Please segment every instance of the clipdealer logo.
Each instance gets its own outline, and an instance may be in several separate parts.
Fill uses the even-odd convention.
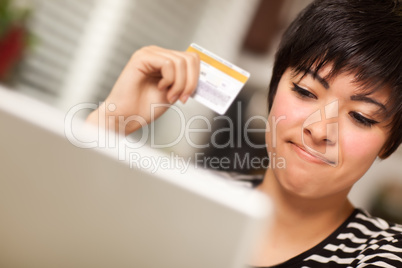
[[[187,119],[179,107],[162,104],[151,105],[150,116],[154,118],[154,109],[161,107],[169,107],[179,123],[179,127],[174,131],[179,133],[170,140],[160,144],[156,142],[156,130],[154,124],[147,124],[145,119],[137,115],[125,118],[117,115],[109,115],[104,111],[98,113],[98,125],[91,129],[93,135],[81,137],[82,129],[75,127],[75,118],[81,110],[96,110],[98,105],[91,103],[82,103],[71,108],[65,116],[65,137],[75,146],[83,149],[98,148],[104,148],[113,149],[118,155],[118,160],[128,161],[132,168],[136,167],[155,171],[159,169],[177,169],[183,172],[188,169],[190,162],[197,167],[211,167],[219,169],[229,169],[233,167],[252,169],[270,168],[277,168],[282,169],[286,167],[285,159],[273,153],[265,157],[249,154],[237,153],[223,157],[212,156],[202,153],[202,149],[209,148],[226,149],[240,148],[244,146],[256,149],[266,149],[266,143],[255,143],[251,135],[257,134],[261,135],[267,132],[272,132],[272,146],[276,146],[277,140],[277,126],[282,120],[286,120],[286,116],[273,117],[268,121],[267,117],[257,115],[249,118],[243,124],[237,117],[234,119],[225,115],[221,115],[210,118],[198,114]],[[160,157],[141,155],[137,149],[143,146],[158,149],[171,148],[183,140],[196,151],[190,158],[186,158],[172,154]],[[127,124],[134,122],[142,126],[142,131],[134,137],[126,136],[124,131]],[[193,138],[192,133],[208,135],[211,139],[200,141]],[[113,112],[117,108],[115,104],[110,104],[105,107],[107,111]],[[106,130],[106,122],[117,122],[113,129]],[[214,129],[211,125],[216,122],[227,126]],[[228,135],[228,140],[220,140],[219,136],[223,133]],[[242,112],[241,103],[238,103],[238,112],[240,116]],[[202,126],[196,126],[196,122],[203,122]]]
[[[321,160],[331,166],[336,167],[339,161],[339,144],[338,140],[339,136],[339,124],[337,120],[339,112],[339,102],[340,101],[336,100],[324,106],[324,109],[320,109],[311,114],[303,123],[301,136],[303,145],[308,152]],[[307,141],[306,142],[305,132],[309,133],[312,135],[317,135],[314,133],[310,133],[315,131],[315,128],[323,126],[316,126],[319,124],[325,124],[326,131],[321,138],[323,138],[325,142],[325,147],[323,151],[319,151],[313,148],[311,144],[309,145]]]

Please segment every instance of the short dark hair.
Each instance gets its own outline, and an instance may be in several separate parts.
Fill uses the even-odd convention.
[[[316,0],[306,7],[292,23],[285,32],[276,54],[271,82],[269,87],[268,100],[269,110],[271,109],[280,79],[286,70],[290,67],[297,74],[311,70],[316,73],[327,64],[331,64],[332,68],[327,78],[330,79],[340,73],[347,72],[356,74],[356,81],[368,95],[376,90],[386,87],[390,89],[390,97],[387,103],[387,117],[390,121],[389,128],[390,134],[382,149],[380,157],[384,159],[390,155],[398,148],[402,141],[402,7],[398,0]]]

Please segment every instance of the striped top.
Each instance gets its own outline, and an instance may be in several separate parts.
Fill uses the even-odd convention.
[[[393,224],[379,218],[371,216],[367,212],[360,209],[355,209],[345,222],[330,235],[320,243],[312,248],[298,255],[283,263],[271,267],[279,268],[336,267],[356,267],[360,268],[367,267],[384,267],[389,268],[393,267],[398,268],[402,268],[402,225]],[[223,176],[247,187],[254,187],[262,182],[262,176],[254,176],[242,175],[231,173],[224,173]]]

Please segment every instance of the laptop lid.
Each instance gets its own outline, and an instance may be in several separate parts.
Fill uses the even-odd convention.
[[[117,148],[100,148],[84,149],[76,146],[66,138],[66,115],[58,110],[7,88],[0,87],[0,267],[193,267],[244,267],[247,263],[251,249],[266,220],[269,209],[268,200],[255,191],[231,185],[212,173],[190,166],[184,174],[175,168],[162,170],[153,173],[143,169],[131,168],[127,160],[119,160]],[[133,150],[126,148],[127,155],[134,152],[149,157],[166,157],[164,153],[144,147]],[[78,119],[74,136],[81,131],[82,122]]]

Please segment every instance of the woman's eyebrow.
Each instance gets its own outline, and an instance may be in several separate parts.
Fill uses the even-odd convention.
[[[386,106],[380,102],[379,102],[376,100],[366,96],[367,95],[363,95],[357,94],[359,95],[354,95],[349,98],[353,101],[360,101],[378,106],[381,111],[382,112],[386,112],[387,110]],[[318,81],[325,89],[329,89],[330,87],[328,82],[323,78],[315,72],[310,69],[309,69],[307,70],[306,70],[305,74],[309,74],[312,78]]]
[[[381,111],[386,112],[387,110],[384,104],[383,104],[379,102],[374,99],[371,98],[364,95],[353,95],[349,98],[353,101],[361,101],[366,103],[373,104],[379,107]]]
[[[315,72],[314,73],[311,69],[307,69],[309,70],[306,70],[306,74],[308,74],[312,76],[313,78],[314,79],[318,81],[325,89],[329,89],[330,87],[328,82],[323,78]]]

